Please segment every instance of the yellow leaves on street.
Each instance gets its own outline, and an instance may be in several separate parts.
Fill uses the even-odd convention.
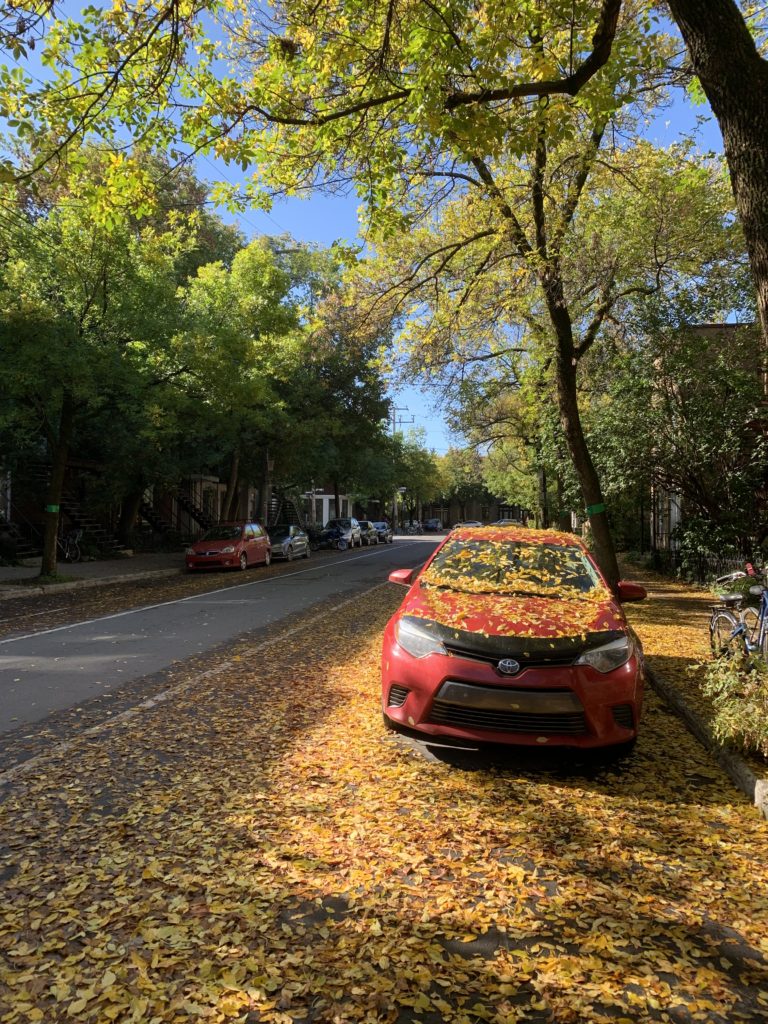
[[[753,1022],[768,1020],[766,969],[768,950],[768,850],[765,825],[673,715],[649,694],[638,750],[622,769],[556,764],[547,750],[499,761],[432,758],[381,728],[378,665],[381,629],[402,595],[394,589],[363,598],[266,651],[244,639],[227,673],[208,676],[170,700],[50,756],[9,785],[1,810],[0,1023],[41,1020],[82,1024],[179,1024],[190,1021],[283,1024],[518,1024]],[[677,631],[667,628],[673,595],[633,608],[632,619],[653,659],[686,657],[687,619]]]

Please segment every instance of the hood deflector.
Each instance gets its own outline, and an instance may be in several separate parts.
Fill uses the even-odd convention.
[[[461,630],[418,616],[404,615],[404,619],[438,639],[451,654],[495,663],[504,658],[513,658],[522,665],[570,665],[584,652],[622,638],[628,634],[621,630],[596,631],[572,636],[544,638],[508,635],[504,636],[485,635],[481,633]]]

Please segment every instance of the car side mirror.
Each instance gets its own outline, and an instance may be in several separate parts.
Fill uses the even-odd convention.
[[[622,580],[617,583],[617,596],[619,601],[623,603],[642,600],[647,597],[647,590],[642,586],[632,582]]]
[[[405,586],[410,586],[413,580],[414,569],[398,569],[391,572],[388,577],[388,581]]]

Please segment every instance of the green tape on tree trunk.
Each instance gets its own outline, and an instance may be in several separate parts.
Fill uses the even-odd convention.
[[[46,512],[54,513],[58,513],[60,509],[60,505],[48,505],[44,508]]]
[[[586,510],[587,515],[590,516],[605,512],[606,508],[605,504],[601,503],[589,506],[588,506]]]

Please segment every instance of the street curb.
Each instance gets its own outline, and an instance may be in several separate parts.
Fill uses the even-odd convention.
[[[129,582],[142,579],[161,578],[181,574],[183,569],[148,570],[138,573],[127,573],[115,576],[71,581],[67,582],[25,586],[24,585],[8,586],[0,585],[0,600],[12,598],[22,598],[79,589],[83,589]]]
[[[746,795],[764,818],[768,819],[768,778],[758,777],[740,756],[717,741],[706,723],[698,716],[678,690],[647,665],[646,661],[646,675],[653,689],[681,718],[689,730],[708,752],[712,754],[731,779],[735,786]]]

